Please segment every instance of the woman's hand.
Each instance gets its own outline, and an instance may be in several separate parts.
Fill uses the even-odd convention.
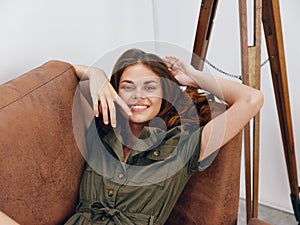
[[[191,76],[191,75],[196,73],[199,72],[190,65],[184,62],[180,59],[176,57],[172,56],[166,56],[163,60],[171,72],[171,73],[174,77],[181,85],[194,87],[198,88],[201,87],[197,83]]]
[[[125,102],[121,98],[117,93],[110,83],[104,71],[99,68],[90,68],[83,66],[78,65],[74,66],[77,76],[81,79],[88,77],[90,86],[90,92],[93,104],[94,116],[98,117],[100,112],[102,115],[104,124],[108,124],[110,122],[111,126],[114,127],[116,126],[116,114],[115,101],[127,115],[131,115],[131,111]]]

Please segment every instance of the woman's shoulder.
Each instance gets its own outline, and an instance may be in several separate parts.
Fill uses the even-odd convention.
[[[195,136],[201,137],[200,136],[201,132],[203,128],[203,126],[193,127],[186,125],[178,125],[166,131],[164,139],[164,143],[168,143],[172,142],[173,143],[177,142],[178,143],[181,141],[187,141],[191,138]]]

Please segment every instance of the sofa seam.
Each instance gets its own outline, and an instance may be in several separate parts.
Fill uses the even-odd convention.
[[[6,107],[10,105],[23,98],[34,91],[35,90],[45,85],[59,77],[59,76],[72,68],[72,65],[69,65],[69,67],[46,82],[41,84],[39,84],[30,89],[25,93],[24,94],[13,99],[8,103],[1,106],[0,105],[0,110],[1,110]]]

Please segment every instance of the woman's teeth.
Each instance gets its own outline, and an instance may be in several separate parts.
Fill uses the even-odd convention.
[[[136,105],[132,105],[131,108],[136,109],[145,109],[148,107],[146,106]]]

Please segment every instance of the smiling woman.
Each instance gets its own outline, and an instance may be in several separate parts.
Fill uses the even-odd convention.
[[[250,119],[255,115],[262,105],[263,99],[262,94],[256,90],[246,86],[209,75],[196,70],[191,66],[172,56],[163,59],[153,54],[147,53],[137,49],[130,49],[121,55],[114,67],[110,82],[103,71],[98,68],[89,68],[85,66],[74,65],[78,78],[90,78],[90,91],[93,101],[95,118],[90,125],[87,137],[88,156],[86,169],[83,175],[81,184],[80,199],[76,212],[65,224],[106,224],[129,225],[164,224],[168,218],[176,202],[189,178],[197,171],[202,170],[210,165],[221,147],[237,134]],[[188,93],[182,90],[181,86],[188,86],[196,88],[202,88],[225,100],[229,104],[230,108],[214,119],[210,120],[209,105],[205,96],[199,93]]]

